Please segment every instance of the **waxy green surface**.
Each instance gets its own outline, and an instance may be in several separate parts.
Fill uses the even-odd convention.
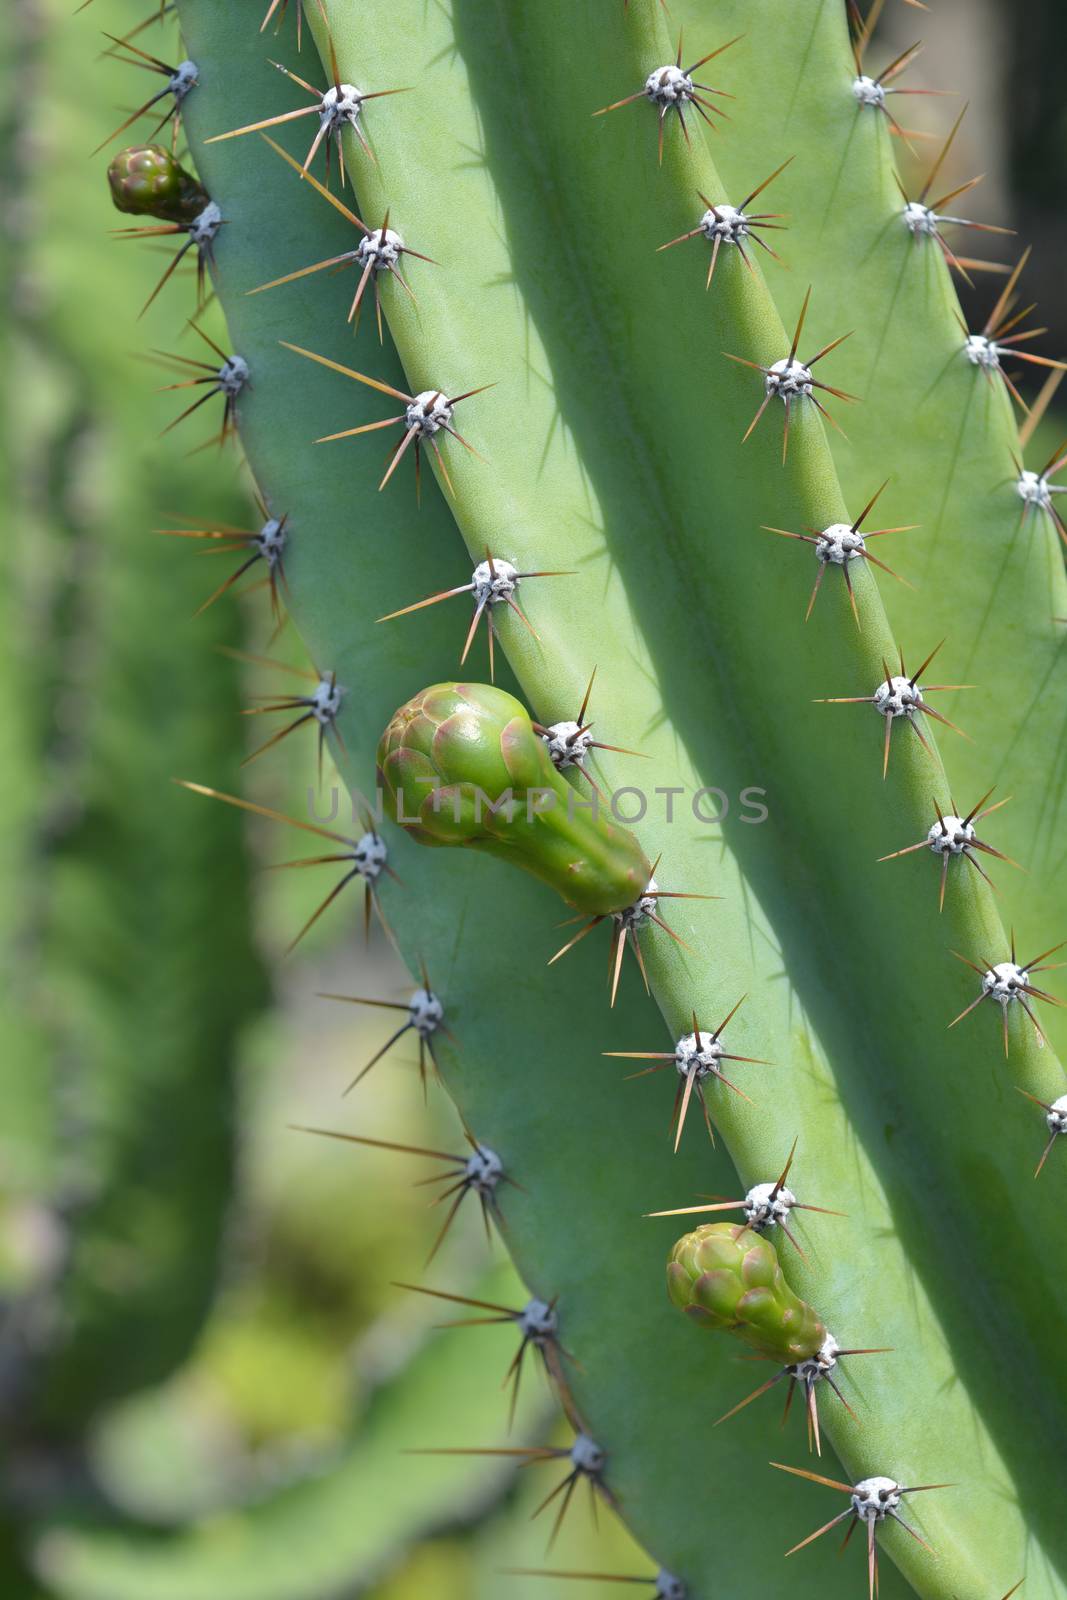
[[[341,721],[351,782],[368,786],[378,732],[403,698],[455,669],[463,622],[437,612],[375,626],[383,613],[464,580],[487,546],[523,567],[577,569],[581,576],[528,595],[540,646],[502,624],[526,702],[540,721],[574,714],[594,664],[599,732],[649,755],[654,786],[619,759],[603,760],[606,781],[688,791],[635,825],[662,885],[721,897],[675,903],[669,919],[691,950],[651,936],[645,954],[670,1033],[716,1024],[746,990],[729,1042],[777,1065],[743,1070],[752,1102],[717,1096],[712,1111],[746,1183],[774,1175],[797,1135],[796,1189],[849,1214],[804,1226],[806,1263],[789,1264],[789,1278],[843,1342],[893,1345],[849,1382],[859,1427],[823,1408],[848,1473],[961,1483],[915,1509],[937,1563],[894,1529],[882,1541],[922,1594],[1002,1592],[1027,1567],[1027,1594],[1058,1595],[1062,1529],[1051,1494],[1063,1418],[1058,1339],[1063,1285],[1046,1266],[1064,1231],[1053,1209],[1033,1228],[1030,1181],[1040,1130],[1017,1111],[1013,1083],[1047,1091],[1059,1069],[1020,1029],[1006,1069],[990,1017],[945,1030],[975,989],[946,947],[978,950],[1005,937],[983,884],[960,884],[939,919],[933,882],[874,860],[926,831],[933,760],[897,729],[887,782],[880,777],[882,724],[870,707],[813,706],[816,696],[871,693],[893,646],[870,574],[856,577],[863,633],[829,580],[808,628],[793,551],[758,527],[820,525],[846,514],[821,426],[812,414],[795,418],[784,469],[778,405],[740,447],[761,395],[759,376],[723,360],[723,350],[764,363],[785,355],[789,339],[763,281],[727,255],[707,296],[699,266],[681,249],[657,258],[654,247],[693,225],[694,191],[719,185],[699,139],[689,151],[672,126],[657,169],[654,113],[643,103],[591,120],[672,53],[659,8],[553,0],[525,9],[497,3],[329,5],[342,72],[367,88],[414,86],[366,109],[377,166],[350,150],[363,217],[395,226],[441,265],[409,264],[417,306],[383,286],[407,379],[365,323],[354,343],[343,321],[352,288],[321,277],[246,300],[242,291],[356,243],[351,231],[256,137],[203,149],[202,137],[292,106],[248,20],[187,0],[180,12],[203,77],[188,122],[205,183],[224,208],[220,288],[235,344],[254,370],[241,421],[253,465],[275,508],[295,517],[291,580],[296,621],[316,661],[351,688]],[[782,1452],[772,1412],[757,1406],[712,1436],[707,1423],[742,1396],[743,1376],[679,1320],[658,1289],[671,1225],[642,1223],[638,1211],[736,1183],[711,1160],[696,1126],[669,1157],[667,1083],[617,1083],[601,1050],[664,1047],[664,1031],[631,982],[614,1016],[606,1011],[601,960],[590,939],[547,978],[542,963],[556,945],[554,897],[498,864],[395,843],[405,890],[388,890],[388,913],[411,959],[424,955],[462,1045],[445,1074],[468,1122],[524,1187],[507,1198],[508,1243],[531,1289],[560,1296],[582,1372],[577,1402],[609,1454],[610,1480],[638,1537],[695,1588],[853,1594],[863,1575],[812,1551],[783,1569],[776,1555],[819,1523],[812,1496],[763,1486],[767,1456]],[[420,513],[402,473],[379,498],[381,453],[368,438],[314,446],[313,438],[388,415],[395,403],[281,349],[283,338],[405,389],[497,387],[465,404],[463,432],[487,460],[446,445],[466,557],[440,498],[425,491]],[[724,88],[744,48],[790,60],[787,30],[770,26],[714,64]],[[700,785],[722,787],[735,801],[721,830],[695,818],[689,800]],[[746,825],[736,795],[765,787],[769,821]],[[842,291],[814,274],[813,313],[824,301],[850,325]],[[716,16],[713,37],[690,45],[699,54],[730,37]],[[825,381],[847,384],[832,354]]]

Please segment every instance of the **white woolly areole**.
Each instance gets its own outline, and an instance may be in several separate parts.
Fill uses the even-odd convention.
[[[853,1486],[851,1494],[852,1507],[857,1516],[866,1523],[877,1522],[898,1509],[904,1492],[903,1487],[888,1477],[874,1476],[859,1481]]]
[[[815,554],[821,562],[842,565],[863,555],[866,548],[863,535],[854,529],[849,524],[837,523],[828,526],[818,535],[815,547]]]
[[[413,429],[423,436],[430,436],[451,423],[453,416],[453,408],[451,404],[440,391],[421,391],[407,406],[405,413],[405,421],[407,429]]]
[[[576,721],[562,721],[550,725],[542,737],[547,745],[550,758],[557,769],[563,770],[569,767],[582,765],[588,754],[593,740],[592,731],[583,729]]]
[[[443,1020],[444,1010],[442,1003],[434,993],[424,988],[418,988],[411,996],[408,1005],[410,1023],[416,1030],[421,1038],[426,1039],[437,1030]]]
[[[646,890],[633,905],[613,914],[614,918],[621,928],[628,930],[640,928],[656,910],[656,896],[657,884],[655,878],[650,878]]]
[[[736,244],[749,236],[750,230],[747,218],[744,212],[726,203],[720,203],[712,209],[706,210],[701,217],[700,226],[705,236],[711,242],[718,238],[724,242]]]
[[[654,70],[646,79],[644,90],[647,97],[655,104],[661,107],[670,107],[692,99],[694,95],[694,86],[692,78],[673,63]]]
[[[676,1043],[674,1057],[679,1076],[686,1077],[693,1071],[697,1081],[701,1081],[716,1070],[724,1052],[724,1046],[710,1033],[701,1029],[698,1036],[691,1032],[679,1038]]]
[[[747,1225],[758,1233],[770,1227],[786,1221],[792,1208],[797,1204],[797,1198],[789,1188],[765,1181],[750,1188],[745,1197],[744,1208]]]
[[[939,219],[937,213],[919,201],[908,201],[903,208],[901,215],[906,228],[915,236],[932,236],[937,233]]]
[[[520,581],[516,567],[505,559],[494,557],[491,566],[488,560],[479,563],[473,570],[471,586],[474,598],[479,605],[494,604],[506,601],[516,592]]]
[[[883,108],[885,104],[886,91],[882,85],[866,74],[860,74],[854,78],[851,87],[852,95],[859,105]]]
[[[795,358],[786,357],[774,362],[765,375],[765,391],[767,395],[778,395],[784,400],[811,395],[813,383],[811,370]]]
[[[209,244],[216,238],[222,222],[221,210],[215,201],[209,201],[188,226],[188,237],[199,247]]]
[[[828,1333],[815,1356],[793,1364],[786,1369],[791,1375],[802,1381],[815,1382],[835,1369],[840,1352],[840,1348],[833,1336]]]
[[[180,62],[169,77],[167,86],[176,101],[180,103],[196,85],[198,81],[198,68],[193,61],[187,59]]]
[[[1052,1102],[1046,1114],[1046,1123],[1051,1133],[1058,1134],[1067,1133],[1067,1093]]]
[[[976,831],[973,824],[958,816],[946,814],[942,822],[938,822],[931,826],[927,835],[929,847],[934,854],[949,855],[962,855],[969,846],[973,845],[976,838]]]
[[[533,1297],[527,1302],[518,1319],[518,1325],[524,1337],[537,1345],[541,1345],[553,1338],[558,1329],[558,1317],[553,1307],[542,1300]]]
[[[261,527],[255,541],[256,548],[261,557],[266,560],[270,568],[276,566],[284,551],[287,537],[287,531],[282,519],[270,518]]]
[[[321,127],[335,132],[347,123],[355,127],[359,118],[364,97],[356,87],[350,84],[343,83],[338,86],[331,86],[322,96],[319,109]]]
[[[247,362],[240,355],[230,355],[223,363],[217,374],[218,387],[226,396],[233,397],[239,394],[249,379],[250,370]]]
[[[986,369],[1000,369],[1000,354],[997,345],[983,334],[968,334],[963,347],[964,356],[971,364]]]
[[[498,1155],[488,1147],[479,1144],[467,1160],[465,1166],[465,1182],[482,1195],[491,1196],[503,1176],[503,1165]]]
[[[368,883],[373,883],[379,878],[387,863],[388,857],[388,850],[384,839],[374,831],[368,831],[362,835],[356,843],[353,856],[356,867],[361,877]]]
[[[396,266],[404,249],[404,241],[399,234],[388,228],[378,228],[362,238],[356,252],[359,263],[364,267],[371,261],[375,270],[389,270]]]
[[[1019,994],[1029,983],[1030,976],[1029,971],[1012,962],[1003,962],[992,967],[983,974],[982,982],[984,993],[1003,1007],[1018,998]]]
[[[333,722],[340,710],[344,690],[331,679],[321,678],[318,686],[307,702],[315,718],[321,725],[326,726]]]
[[[873,697],[874,707],[884,716],[894,718],[902,716],[911,716],[923,703],[923,696],[920,686],[912,684],[907,677],[895,675],[878,686]]]
[[[655,1600],[687,1600],[688,1592],[687,1587],[684,1582],[663,1567],[658,1573],[655,1582]]]
[[[570,1449],[570,1458],[573,1465],[578,1471],[590,1475],[596,1475],[602,1470],[606,1459],[606,1453],[593,1439],[584,1433],[579,1433]]]
[[[1045,477],[1027,469],[1022,469],[1015,483],[1016,493],[1027,505],[1046,510],[1050,509],[1054,486],[1050,485]]]

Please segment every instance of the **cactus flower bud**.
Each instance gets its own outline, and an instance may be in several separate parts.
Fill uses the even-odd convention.
[[[797,1296],[785,1281],[774,1246],[766,1237],[736,1223],[723,1222],[701,1226],[679,1239],[668,1257],[667,1280],[669,1298],[699,1326],[734,1333],[760,1353],[785,1366],[815,1357],[827,1338],[827,1329],[812,1307]]]
[[[210,197],[194,176],[186,171],[167,150],[157,145],[130,147],[119,152],[108,166],[108,179],[114,205],[120,212],[142,216],[151,216],[167,222],[191,223],[209,203]]]
[[[394,714],[378,745],[379,777],[391,815],[413,838],[428,845],[464,845],[516,863],[556,889],[570,906],[596,917],[631,908],[648,886],[652,870],[634,834],[605,817],[558,774],[545,741],[535,732],[526,709],[510,694],[489,685],[442,683],[423,690]]]

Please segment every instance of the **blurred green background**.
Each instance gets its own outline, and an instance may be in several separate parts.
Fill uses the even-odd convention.
[[[184,323],[195,302],[191,267],[137,320],[171,247],[115,240],[104,175],[110,151],[88,153],[156,81],[101,55],[103,29],[122,35],[142,17],[147,0],[99,0],[78,16],[70,0],[6,0],[0,20],[0,265],[7,423],[0,469],[7,518],[0,550],[0,941],[5,981],[0,1034],[0,1596],[12,1600],[327,1600],[331,1597],[455,1600],[559,1592],[606,1600],[620,1590],[500,1577],[503,1565],[545,1565],[545,1526],[528,1518],[559,1469],[404,1456],[413,1446],[507,1443],[502,1377],[516,1345],[512,1328],[435,1332],[448,1308],[391,1286],[421,1280],[432,1231],[418,1161],[355,1148],[343,1169],[289,1123],[339,1124],[343,1088],[392,1029],[390,1015],[316,999],[323,990],[402,999],[411,985],[378,928],[363,945],[361,887],[350,888],[288,959],[285,946],[335,881],[329,868],[272,873],[270,865],[310,852],[299,836],[174,789],[171,777],[191,777],[301,817],[317,776],[310,734],[240,772],[247,731],[238,710],[264,678],[218,647],[302,658],[286,631],[276,642],[263,591],[193,614],[228,568],[152,530],[200,521],[256,525],[237,451],[195,450],[210,428],[199,417],[160,441],[181,397],[153,392],[170,377],[145,359],[152,348],[200,355]],[[1011,223],[1035,244],[1034,285],[1059,272],[1067,116],[1061,93],[1065,50],[1054,1],[935,0],[929,17],[889,0],[880,63],[924,33],[930,47],[909,82],[959,86],[983,111],[971,112],[949,177],[988,171],[969,214]],[[437,1090],[423,1101],[412,1048],[401,1046],[358,1092],[361,1130],[387,1139],[459,1149],[458,1120]],[[521,1306],[522,1288],[466,1207],[428,1279],[437,1287]],[[650,1566],[608,1516],[598,1531],[579,1500],[548,1565],[638,1574]],[[532,1361],[511,1442],[551,1439],[557,1415]],[[173,61],[180,53],[173,23],[139,35],[139,43]],[[941,101],[908,101],[908,126],[946,125]],[[979,319],[999,280],[983,279],[969,312]],[[329,812],[336,779],[327,771],[319,812]],[[226,0],[247,6],[254,26],[265,0]],[[216,307],[204,324],[221,337]]]

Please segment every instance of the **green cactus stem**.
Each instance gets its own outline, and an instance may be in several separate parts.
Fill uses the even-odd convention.
[[[735,1377],[721,1341],[696,1339],[656,1288],[662,1256],[637,1215],[670,1178],[693,1193],[738,1192],[715,1152],[654,1137],[646,1104],[604,1082],[601,1057],[656,1038],[659,1021],[634,984],[614,1016],[590,1002],[592,943],[546,977],[540,931],[575,841],[520,818],[471,815],[473,785],[498,798],[547,774],[539,729],[572,712],[596,666],[600,717],[655,764],[635,815],[634,871],[652,862],[710,896],[679,911],[680,945],[651,927],[642,958],[669,1039],[750,995],[736,1022],[739,1052],[776,1063],[749,1100],[725,1095],[716,1120],[745,1185],[773,1173],[794,1138],[813,1188],[843,1215],[782,1270],[766,1242],[741,1249],[687,1244],[674,1263],[677,1295],[790,1372],[824,1357],[827,1325],[896,1349],[853,1378],[830,1428],[848,1483],[961,1481],[960,1492],[919,1500],[919,1544],[887,1519],[878,1541],[927,1600],[1003,1592],[1026,1559],[1028,1600],[1063,1600],[1067,1547],[1056,1485],[1067,1411],[1062,1376],[1064,1210],[1049,1204],[1035,1232],[1031,1184],[1041,1109],[1064,1095],[1063,1068],[1013,1005],[1008,1069],[989,1004],[963,1029],[948,1026],[976,996],[976,979],[950,953],[1002,963],[1011,944],[990,885],[964,861],[940,897],[915,860],[883,868],[878,859],[921,838],[967,776],[967,804],[994,784],[1027,789],[1003,814],[1041,843],[1042,876],[1019,948],[1047,949],[1061,939],[1062,704],[1063,562],[1047,515],[1008,544],[1021,493],[989,481],[1018,438],[998,374],[970,360],[942,251],[907,230],[894,191],[887,124],[856,91],[843,5],[800,0],[682,0],[688,50],[660,6],[599,0],[318,1],[307,12],[329,83],[411,86],[348,128],[337,129],[364,226],[418,239],[441,267],[419,275],[417,303],[384,279],[385,344],[348,324],[352,289],[300,269],[351,254],[351,225],[251,130],[299,117],[281,140],[307,164],[305,125],[326,112],[320,89],[298,114],[242,8],[180,0],[179,17],[203,76],[186,119],[204,181],[227,211],[216,285],[233,341],[256,375],[237,420],[266,499],[294,518],[289,611],[309,653],[354,687],[326,738],[353,793],[371,783],[378,735],[396,705],[430,682],[445,704],[391,734],[379,760],[400,828],[386,830],[405,889],[382,883],[383,904],[408,963],[440,974],[461,1051],[441,1045],[441,1078],[510,1177],[505,1240],[533,1296],[560,1304],[572,1406],[607,1456],[606,1480],[630,1528],[692,1594],[779,1592],[783,1570],[769,1558],[810,1526],[782,1481],[774,1501],[764,1416],[712,1433]],[[525,710],[510,750],[511,705],[451,699],[455,638],[431,607],[410,628],[375,625],[410,595],[444,593],[504,538],[517,571],[576,573],[531,591],[529,633],[501,606],[500,640]],[[780,265],[721,245],[709,293],[689,251],[656,249],[695,225],[698,204],[744,211],[769,171],[788,224]],[[919,661],[946,634],[944,679],[979,684],[946,773],[928,707],[890,664]],[[893,470],[884,521],[911,527],[909,581],[937,573],[918,599],[856,554],[872,489]],[[364,433],[401,426],[392,462],[452,424],[450,396],[462,399],[465,440],[426,454],[435,476],[417,518]],[[692,116],[684,62],[709,57],[744,29],[725,61],[737,113],[712,142]],[[764,788],[766,827],[698,804],[719,790],[736,802],[751,784]],[[790,1595],[852,1592],[814,1559],[789,1568]],[[620,861],[601,844],[583,890],[613,904]],[[824,372],[851,404],[844,443],[819,414]],[[458,821],[408,791],[420,777],[458,790]],[[372,1159],[367,1136],[330,1129],[337,1158]],[[844,567],[805,620],[818,559]],[[814,533],[804,562],[761,527]],[[610,749],[596,757],[605,786],[623,780]],[[892,716],[910,731],[884,763]],[[417,849],[423,835],[475,849]],[[415,410],[383,416],[382,392]],[[870,701],[840,715],[815,701]],[[1054,1151],[1041,1182],[1063,1181]],[[630,110],[593,118],[631,93]]]

